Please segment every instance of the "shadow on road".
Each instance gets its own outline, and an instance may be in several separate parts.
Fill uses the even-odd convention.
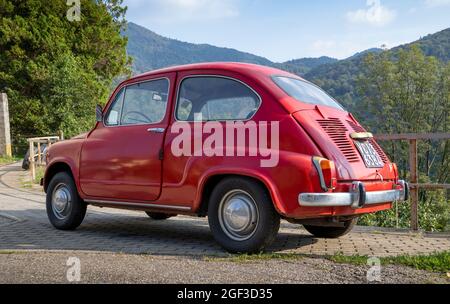
[[[149,218],[144,214],[140,216],[113,214],[94,212],[88,212],[85,221],[76,231],[58,231],[48,222],[45,210],[41,209],[27,209],[25,210],[4,210],[0,212],[25,220],[0,226],[0,249],[5,250],[33,249],[38,250],[74,250],[105,251],[119,253],[142,253],[164,255],[219,255],[226,254],[216,243],[211,233],[206,219],[179,217],[173,218],[163,221],[156,221]],[[302,233],[300,229],[298,234],[293,233],[281,232],[269,252],[290,249],[295,249],[315,243],[315,239]]]

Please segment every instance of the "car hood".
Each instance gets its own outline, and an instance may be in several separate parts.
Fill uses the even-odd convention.
[[[73,137],[70,139],[75,140],[86,139],[86,138],[89,133],[87,132],[85,133],[83,133]]]

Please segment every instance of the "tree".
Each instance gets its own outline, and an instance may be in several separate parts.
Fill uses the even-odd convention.
[[[94,123],[94,109],[96,103],[105,103],[113,78],[128,73],[130,61],[126,54],[127,39],[120,35],[125,23],[124,17],[126,10],[122,5],[122,0],[81,0],[81,18],[79,22],[69,21],[66,17],[69,7],[64,0],[0,0],[0,91],[5,91],[9,95],[12,136],[17,148],[26,136],[54,134],[60,129],[70,136],[88,130]]]
[[[360,112],[364,111],[370,114],[366,116],[365,123],[376,133],[427,133],[448,132],[449,123],[450,95],[450,64],[446,65],[438,61],[435,57],[425,56],[419,46],[413,46],[409,49],[401,50],[394,58],[390,52],[384,52],[378,55],[369,54],[364,61],[363,72],[360,77],[358,83],[361,95],[364,96],[360,105]],[[448,183],[450,167],[450,147],[447,141],[435,142],[419,142],[419,169],[421,182],[427,182]],[[421,191],[420,196],[422,210],[429,210],[427,214],[423,213],[424,225],[432,229],[444,228],[448,223],[448,202],[444,191],[433,193]],[[402,142],[383,143],[385,150],[398,165],[402,176],[407,178],[408,166],[408,143]]]

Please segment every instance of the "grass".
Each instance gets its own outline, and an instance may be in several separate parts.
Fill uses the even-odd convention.
[[[428,255],[424,255],[412,256],[406,255],[394,257],[384,257],[380,258],[381,265],[401,265],[432,272],[447,273],[450,271],[450,251],[439,253],[435,253]],[[205,257],[203,260],[213,262],[229,262],[240,263],[257,262],[273,260],[296,261],[309,256],[302,254],[291,254],[269,253],[259,253],[261,254],[250,255],[246,254],[232,255],[225,257]],[[336,255],[324,257],[336,263],[350,264],[362,266],[368,265],[367,264],[369,257],[360,255],[347,256],[342,254],[334,254]],[[317,256],[310,256],[313,258],[317,258]]]
[[[450,271],[450,251],[439,253],[435,253],[428,255],[422,255],[414,256],[406,255],[394,257],[384,257],[380,258],[381,264],[384,265],[401,265],[411,267],[416,269],[430,271],[435,272],[446,273]],[[353,255],[355,256],[345,256],[341,254],[337,254],[332,256],[326,257],[330,260],[337,263],[342,263],[360,265],[367,265],[368,256]]]
[[[34,185],[39,185],[40,183],[41,178],[43,178],[45,173],[45,167],[37,166],[36,165],[35,178],[33,181],[29,176],[30,174],[21,178],[20,181],[21,184],[23,188],[33,188]]]
[[[22,158],[16,157],[0,156],[0,165],[4,165],[13,163],[18,161]]]
[[[283,261],[292,260],[299,260],[305,257],[304,255],[296,254],[290,254],[268,253],[262,253],[253,255],[245,254],[231,255],[227,257],[205,257],[203,260],[213,262],[225,262],[244,263],[255,262],[275,260],[285,260]]]
[[[23,251],[19,251],[5,250],[0,250],[0,255],[5,255],[20,254],[24,253]]]
[[[42,177],[43,179],[45,172],[45,167],[39,166],[36,167],[35,175],[34,184],[39,184]]]

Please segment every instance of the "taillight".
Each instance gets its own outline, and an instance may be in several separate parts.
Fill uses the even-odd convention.
[[[395,183],[397,183],[399,179],[398,167],[397,167],[396,163],[392,163],[394,173],[395,179]]]
[[[319,157],[313,157],[313,162],[316,169],[319,175],[321,187],[325,192],[327,192],[336,188],[337,184],[336,173],[335,165],[333,161]]]

